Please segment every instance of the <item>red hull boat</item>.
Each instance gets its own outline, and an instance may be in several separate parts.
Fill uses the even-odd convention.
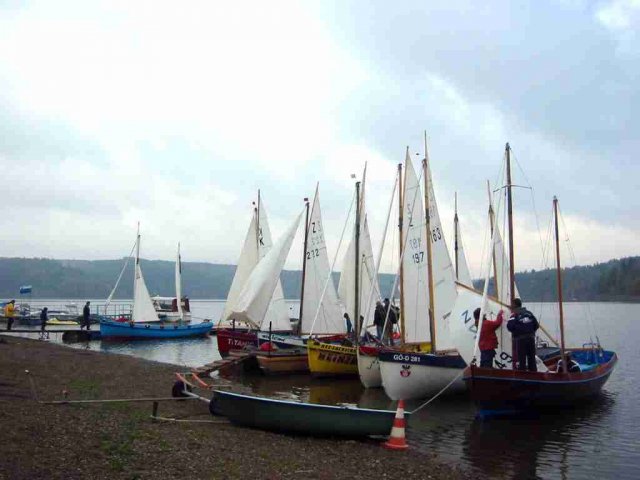
[[[228,355],[231,350],[239,350],[248,345],[253,345],[257,346],[257,335],[256,331],[250,331],[248,330],[223,328],[217,330],[217,338],[218,350],[223,357]]]
[[[574,405],[598,394],[612,372],[617,362],[617,356],[614,352],[597,349],[571,350],[572,358],[580,364],[581,372],[556,372],[550,370],[555,369],[560,356],[546,360],[545,364],[550,368],[549,372],[536,372],[482,368],[475,366],[467,367],[464,372],[464,379],[473,400],[479,408],[481,414],[487,414],[537,409],[542,407]]]

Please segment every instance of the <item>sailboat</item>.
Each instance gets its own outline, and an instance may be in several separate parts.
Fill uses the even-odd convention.
[[[176,323],[165,325],[160,319],[151,299],[141,270],[139,253],[141,236],[138,228],[135,249],[134,280],[134,296],[132,314],[129,322],[116,322],[104,319],[100,321],[101,338],[172,338],[204,335],[208,334],[213,327],[213,322],[203,322],[199,324],[184,324]],[[117,287],[128,262],[128,258],[107,302],[108,306]],[[180,282],[177,282],[178,295],[181,289]]]
[[[258,202],[253,209],[252,216],[239,259],[236,270],[218,326],[217,342],[219,351],[223,357],[233,349],[241,349],[248,345],[258,345],[257,337],[258,331],[271,331],[281,333],[291,333],[291,323],[280,280],[278,278],[265,314],[258,324],[247,324],[234,317],[232,313],[241,293],[252,273],[260,261],[272,249],[272,239],[265,208],[258,190]],[[239,327],[243,322],[245,327]]]
[[[189,322],[191,318],[189,299],[182,296],[182,282],[181,278],[182,272],[182,267],[180,251],[180,243],[178,243],[177,250],[177,255],[175,265],[175,281],[176,293],[175,297],[163,297],[158,295],[151,297],[152,302],[160,320],[167,321]]]
[[[280,335],[269,332],[258,332],[258,343],[268,342],[268,348],[258,353],[257,358],[260,368],[266,373],[284,373],[305,372],[309,370],[306,344],[311,333],[326,342],[340,341],[346,337],[346,326],[342,316],[342,308],[337,295],[333,281],[330,277],[330,270],[321,212],[319,190],[317,185],[311,210],[309,210],[309,201],[305,197],[305,208],[306,212],[301,290],[300,317],[295,335]]]
[[[424,207],[422,201],[418,178],[407,154],[403,203],[403,210],[407,226],[402,236],[401,303],[401,345],[383,350],[378,354],[383,388],[388,396],[394,400],[420,398],[437,393],[466,365],[455,349],[454,339],[449,333],[449,318],[458,294],[454,270],[446,244],[436,203],[431,176],[425,134],[425,156],[421,166],[424,183]],[[465,385],[461,381],[454,385],[454,389],[463,389]]]
[[[367,219],[364,213],[364,187],[366,176],[366,166],[362,182],[356,182],[356,196],[355,223],[352,237],[343,264],[338,290],[338,295],[344,306],[345,312],[354,326],[354,336],[356,343],[360,333],[369,320],[364,318],[362,306],[371,296],[371,289],[379,295],[378,279],[374,274],[373,255]],[[356,376],[358,373],[356,345],[336,345],[320,339],[310,339],[307,342],[309,369],[312,374],[318,376]]]
[[[560,335],[560,350],[559,355],[547,357],[542,363],[538,357],[538,372],[515,370],[511,355],[501,354],[499,368],[480,368],[476,364],[477,341],[472,351],[462,348],[460,352],[470,366],[464,370],[464,380],[468,387],[472,398],[482,413],[491,413],[550,406],[574,405],[598,394],[613,371],[617,362],[617,355],[612,351],[604,350],[598,342],[586,344],[581,348],[566,349],[565,344],[562,287],[562,275],[560,263],[558,216],[558,200],[554,197],[553,204]],[[507,191],[509,235],[509,291],[515,293],[512,209],[512,201],[510,165],[510,148],[507,142],[505,150],[507,162]],[[568,361],[558,362],[562,359],[568,359],[568,353],[578,363],[579,371],[568,371],[567,367]],[[511,342],[499,342],[504,347],[509,348]],[[485,298],[487,286],[485,281]]]

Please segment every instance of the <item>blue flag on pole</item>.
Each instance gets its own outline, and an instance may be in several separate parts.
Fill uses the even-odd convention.
[[[20,294],[24,294],[31,293],[32,291],[32,286],[30,285],[23,285],[25,286],[20,286],[19,292]]]

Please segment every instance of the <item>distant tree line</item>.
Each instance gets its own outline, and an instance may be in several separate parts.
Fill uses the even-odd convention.
[[[19,298],[19,286],[24,285],[33,285],[33,298],[55,298],[66,299],[105,298],[109,295],[126,259],[112,260],[59,260],[40,258],[0,258],[0,299]],[[640,301],[640,257],[629,257],[587,266],[580,266],[563,269],[563,292],[566,301]],[[191,262],[183,262],[182,274],[184,294],[195,299],[225,299],[234,275],[236,266],[232,265]],[[516,282],[521,295],[526,301],[554,301],[557,296],[556,270],[532,270],[516,274]],[[173,296],[175,291],[174,280],[174,262],[142,259],[141,265],[148,288],[152,295]],[[284,270],[281,276],[285,297],[289,299],[300,298],[301,271]],[[130,259],[114,298],[128,299],[133,296],[133,263]],[[388,297],[394,282],[394,276],[390,274],[381,274],[380,281],[382,295]],[[333,279],[337,286],[340,274],[334,274]],[[475,286],[482,289],[482,281],[476,281]]]

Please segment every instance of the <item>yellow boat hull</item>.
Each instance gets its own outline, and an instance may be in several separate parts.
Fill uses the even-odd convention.
[[[321,376],[358,376],[358,370],[356,348],[347,346],[335,345],[319,342],[311,339],[307,342],[309,369],[312,375]]]

